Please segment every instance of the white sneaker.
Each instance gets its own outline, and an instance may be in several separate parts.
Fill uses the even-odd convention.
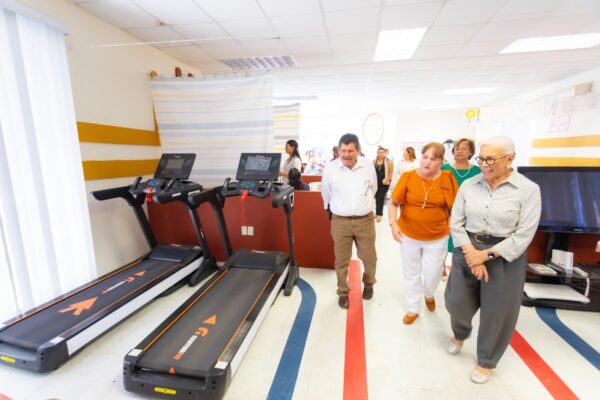
[[[470,373],[470,377],[471,381],[477,384],[482,384],[486,383],[489,379],[491,375],[492,374],[487,374],[487,375],[479,373],[478,371],[474,369]]]
[[[456,344],[453,340],[450,340],[448,345],[446,349],[449,354],[454,355],[458,354],[461,350],[462,349],[462,345],[460,345]]]

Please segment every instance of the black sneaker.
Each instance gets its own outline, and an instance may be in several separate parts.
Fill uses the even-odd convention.
[[[349,299],[347,295],[341,295],[343,296],[339,296],[338,305],[343,309],[348,309],[349,307]]]
[[[363,299],[368,300],[372,298],[373,297],[374,291],[373,287],[364,287],[362,295]]]

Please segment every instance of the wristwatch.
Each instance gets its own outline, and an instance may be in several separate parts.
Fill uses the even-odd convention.
[[[492,260],[496,258],[496,256],[495,256],[493,251],[491,250],[487,252],[487,256],[488,260]]]

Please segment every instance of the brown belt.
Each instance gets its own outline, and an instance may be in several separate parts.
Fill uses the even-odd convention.
[[[349,219],[359,219],[366,218],[372,216],[373,216],[373,212],[371,212],[365,215],[359,216],[343,216],[335,215],[334,213],[334,216],[338,218]]]

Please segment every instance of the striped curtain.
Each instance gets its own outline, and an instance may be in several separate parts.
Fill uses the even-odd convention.
[[[266,74],[258,76],[242,78],[225,78],[205,79],[183,78],[160,78],[151,80],[151,89],[162,148],[165,153],[172,152],[196,153],[197,157],[192,173],[191,179],[209,187],[222,184],[226,177],[234,178],[241,152],[267,152],[273,149],[273,84],[271,75]]]
[[[293,139],[299,142],[300,114],[300,103],[294,103],[294,104],[274,106],[273,118],[274,122],[273,147],[274,151],[283,152],[285,149],[285,145],[286,141]]]

